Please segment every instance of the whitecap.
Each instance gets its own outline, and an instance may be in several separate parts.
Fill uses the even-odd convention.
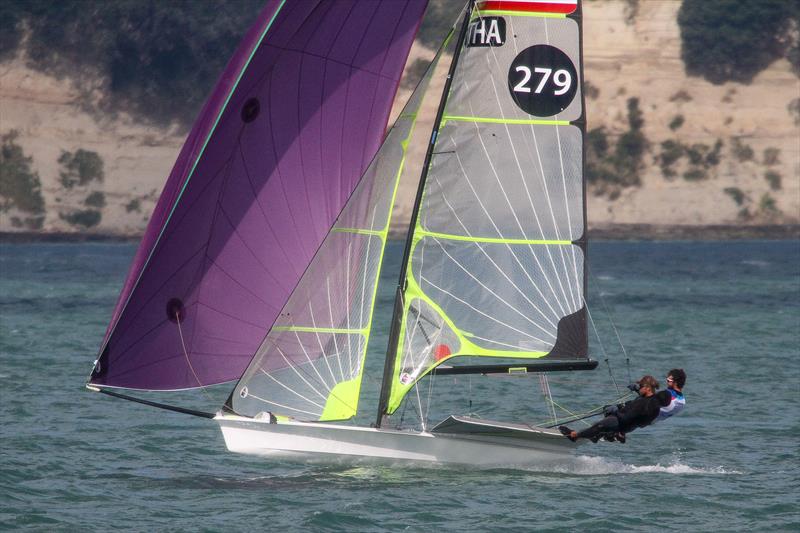
[[[559,473],[578,475],[602,475],[656,473],[683,475],[729,475],[742,474],[742,472],[720,466],[702,467],[694,467],[678,461],[663,465],[659,463],[652,465],[633,465],[601,457],[587,456],[577,456],[573,461],[558,465],[554,470]]]

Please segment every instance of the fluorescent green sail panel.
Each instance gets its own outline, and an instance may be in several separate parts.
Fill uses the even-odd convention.
[[[234,412],[248,416],[266,412],[294,419],[328,421],[350,419],[357,411],[365,357],[370,337],[377,284],[398,183],[404,164],[408,142],[416,122],[416,114],[430,78],[429,73],[412,96],[329,233],[231,396]]]
[[[562,359],[585,358],[585,326],[582,321],[584,302],[584,251],[579,243],[585,233],[582,129],[570,122],[582,116],[579,58],[579,25],[572,19],[517,16],[495,12],[492,23],[506,32],[495,31],[491,47],[480,41],[482,33],[472,31],[458,63],[430,161],[408,262],[401,323],[387,412],[395,411],[416,382],[441,363],[456,364],[458,356],[534,359],[546,357]],[[481,18],[473,18],[471,24],[481,24]],[[543,61],[554,57],[552,65]]]

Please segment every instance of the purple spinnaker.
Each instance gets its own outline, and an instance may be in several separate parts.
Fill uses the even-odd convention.
[[[109,324],[98,361],[90,380],[91,384],[138,389],[169,390],[198,387],[238,379],[269,330],[380,145],[405,61],[428,0],[270,0],[237,50],[204,107],[176,161],[137,252]]]

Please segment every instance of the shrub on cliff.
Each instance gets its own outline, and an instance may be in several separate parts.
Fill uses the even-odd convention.
[[[38,174],[31,169],[32,158],[25,155],[21,147],[15,141],[19,133],[13,130],[1,137],[2,145],[0,152],[0,212],[6,212],[15,208],[21,211],[35,215],[43,215],[45,205],[41,190],[41,184]]]
[[[93,181],[103,181],[104,177],[103,161],[96,152],[79,149],[74,153],[63,151],[58,160],[61,166],[61,170],[59,175],[62,186],[67,189],[70,189],[77,185],[82,186],[86,185]]]

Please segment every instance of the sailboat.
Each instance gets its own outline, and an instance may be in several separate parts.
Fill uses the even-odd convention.
[[[576,446],[551,427],[496,421],[454,412],[430,427],[402,428],[392,418],[422,382],[444,375],[533,374],[594,369],[598,364],[588,357],[586,306],[586,208],[583,166],[584,122],[581,16],[580,0],[470,0],[392,128],[385,130],[400,75],[427,3],[423,0],[269,1],[238,49],[188,137],[164,189],[124,285],[87,385],[91,390],[216,420],[230,451],[263,456],[314,456],[473,464],[528,464],[569,455]],[[398,188],[422,101],[436,72],[447,73],[419,178],[390,324],[376,323],[376,294]],[[126,392],[192,389],[227,382],[236,384],[217,413],[205,413],[145,400]],[[358,406],[366,360],[375,328],[390,328],[378,405]],[[365,409],[376,414],[370,425],[346,424]]]

